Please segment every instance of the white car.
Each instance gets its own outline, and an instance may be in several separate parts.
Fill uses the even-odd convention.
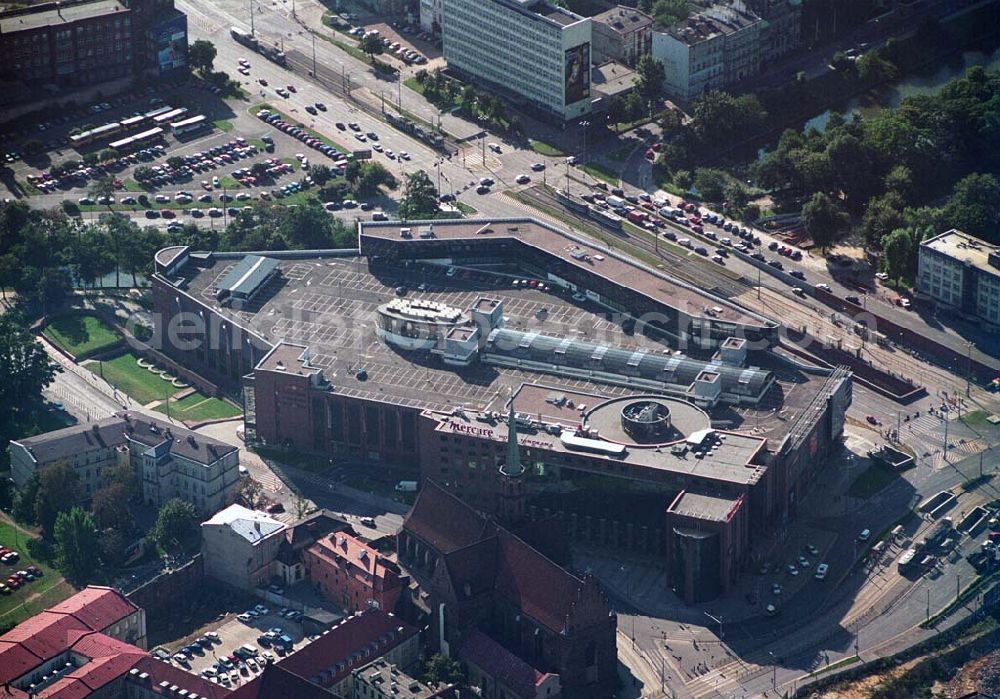
[[[871,534],[870,529],[866,528],[862,530],[857,539],[862,542],[866,541],[870,538]]]
[[[827,563],[822,563],[817,566],[814,576],[815,580],[824,580],[827,574],[829,567]]]
[[[400,151],[398,155],[399,159],[404,160],[409,160],[410,156],[407,151]]]

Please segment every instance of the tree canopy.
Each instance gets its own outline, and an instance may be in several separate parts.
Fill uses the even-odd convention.
[[[826,193],[816,192],[804,206],[802,212],[803,222],[807,231],[815,244],[822,249],[827,249],[835,239],[837,234],[849,223],[849,218]]]
[[[662,62],[655,59],[648,53],[639,58],[636,68],[636,89],[645,100],[650,100],[658,96],[662,90],[665,77],[665,70]]]
[[[188,65],[192,68],[204,74],[212,72],[214,61],[217,55],[217,50],[212,42],[204,39],[198,39],[188,45]]]
[[[433,218],[439,210],[438,200],[438,193],[428,174],[422,170],[407,175],[399,210],[399,216],[404,219],[410,219]]]
[[[158,514],[157,520],[149,535],[159,545],[164,548],[171,548],[176,546],[193,536],[198,530],[198,519],[197,512],[190,502],[177,498],[173,498],[162,505]]]
[[[99,554],[98,539],[93,518],[81,507],[74,507],[68,511],[60,513],[55,523],[55,540],[58,566],[63,575],[74,584],[83,585],[91,579],[98,563]]]

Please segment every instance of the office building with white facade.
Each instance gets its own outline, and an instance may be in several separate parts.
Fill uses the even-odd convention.
[[[953,229],[921,242],[919,250],[917,288],[919,293],[946,307],[957,309],[961,314],[977,318],[990,324],[1000,326],[1000,246],[990,244],[960,231]]]
[[[665,31],[654,31],[652,39],[652,56],[663,63],[665,71],[664,90],[670,98],[686,103],[708,91],[719,89],[757,74],[761,63],[761,33],[764,23],[741,3],[727,4],[719,3],[701,6],[693,4],[694,12],[684,21]]]
[[[156,507],[175,497],[189,501],[202,513],[216,512],[234,500],[239,480],[239,455],[238,448],[171,424],[133,413],[121,412],[109,418],[86,424],[81,424],[10,443],[12,478],[18,488],[22,488],[33,473],[63,462],[69,464],[78,475],[80,500],[85,500],[110,483],[117,466],[128,464],[137,478],[143,500]]]
[[[442,24],[443,51],[450,69],[490,88],[503,92],[541,116],[560,121],[575,119],[589,113],[592,99],[590,81],[592,21],[541,0],[449,0],[443,5]]]

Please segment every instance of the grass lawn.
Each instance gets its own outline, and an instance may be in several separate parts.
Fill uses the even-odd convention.
[[[196,392],[182,399],[170,402],[169,413],[171,417],[178,419],[194,422],[234,417],[239,416],[242,412],[239,408],[225,401]],[[161,405],[155,410],[165,414],[167,410],[167,405]]]
[[[74,314],[59,317],[51,321],[44,330],[45,336],[60,348],[80,359],[113,347],[121,341],[122,337],[119,332],[96,316]]]
[[[566,155],[563,151],[556,147],[542,141],[531,139],[530,142],[531,148],[536,152],[545,156],[560,157]]]
[[[229,132],[235,127],[231,121],[223,119],[219,119],[212,122],[214,126],[224,132]]]
[[[472,215],[478,213],[478,210],[466,203],[461,201],[456,201],[455,205],[463,214],[468,215]]]
[[[42,579],[31,582],[9,595],[0,595],[0,628],[9,625],[13,625],[63,600],[75,592],[72,586],[65,582],[60,574],[46,563],[33,558],[28,552],[25,544],[27,535],[22,531],[17,532],[16,543],[13,525],[5,519],[0,519],[0,544],[12,548],[21,554],[16,569],[22,569],[29,565],[36,565],[44,574]]]
[[[123,187],[125,191],[132,192],[143,193],[149,191],[139,183],[132,179],[127,179],[123,181]]]
[[[592,176],[617,186],[619,179],[619,174],[601,163],[591,162],[580,167]]]
[[[980,427],[984,428],[993,426],[988,420],[989,415],[990,414],[983,410],[976,410],[964,414],[961,419],[965,424],[971,427]]]
[[[104,379],[117,388],[123,391],[137,401],[144,404],[157,400],[163,400],[168,393],[173,393],[178,390],[167,381],[159,376],[138,365],[134,354],[128,353],[112,360],[103,362],[103,368],[96,362],[89,362],[85,364],[86,368],[99,376],[103,375]]]
[[[898,473],[888,467],[874,462],[866,471],[857,477],[848,489],[848,496],[859,498],[868,498],[881,490],[898,477]]]

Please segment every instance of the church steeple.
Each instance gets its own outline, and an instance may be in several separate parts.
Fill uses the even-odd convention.
[[[524,469],[521,463],[518,442],[515,414],[512,400],[507,421],[508,427],[506,458],[500,469],[502,474],[507,476],[516,477],[523,475]]]
[[[506,525],[513,525],[521,521],[525,515],[525,487],[524,478],[525,470],[521,462],[519,448],[515,414],[512,400],[508,418],[508,429],[506,459],[499,467],[499,483],[500,489],[497,515],[499,520]]]

